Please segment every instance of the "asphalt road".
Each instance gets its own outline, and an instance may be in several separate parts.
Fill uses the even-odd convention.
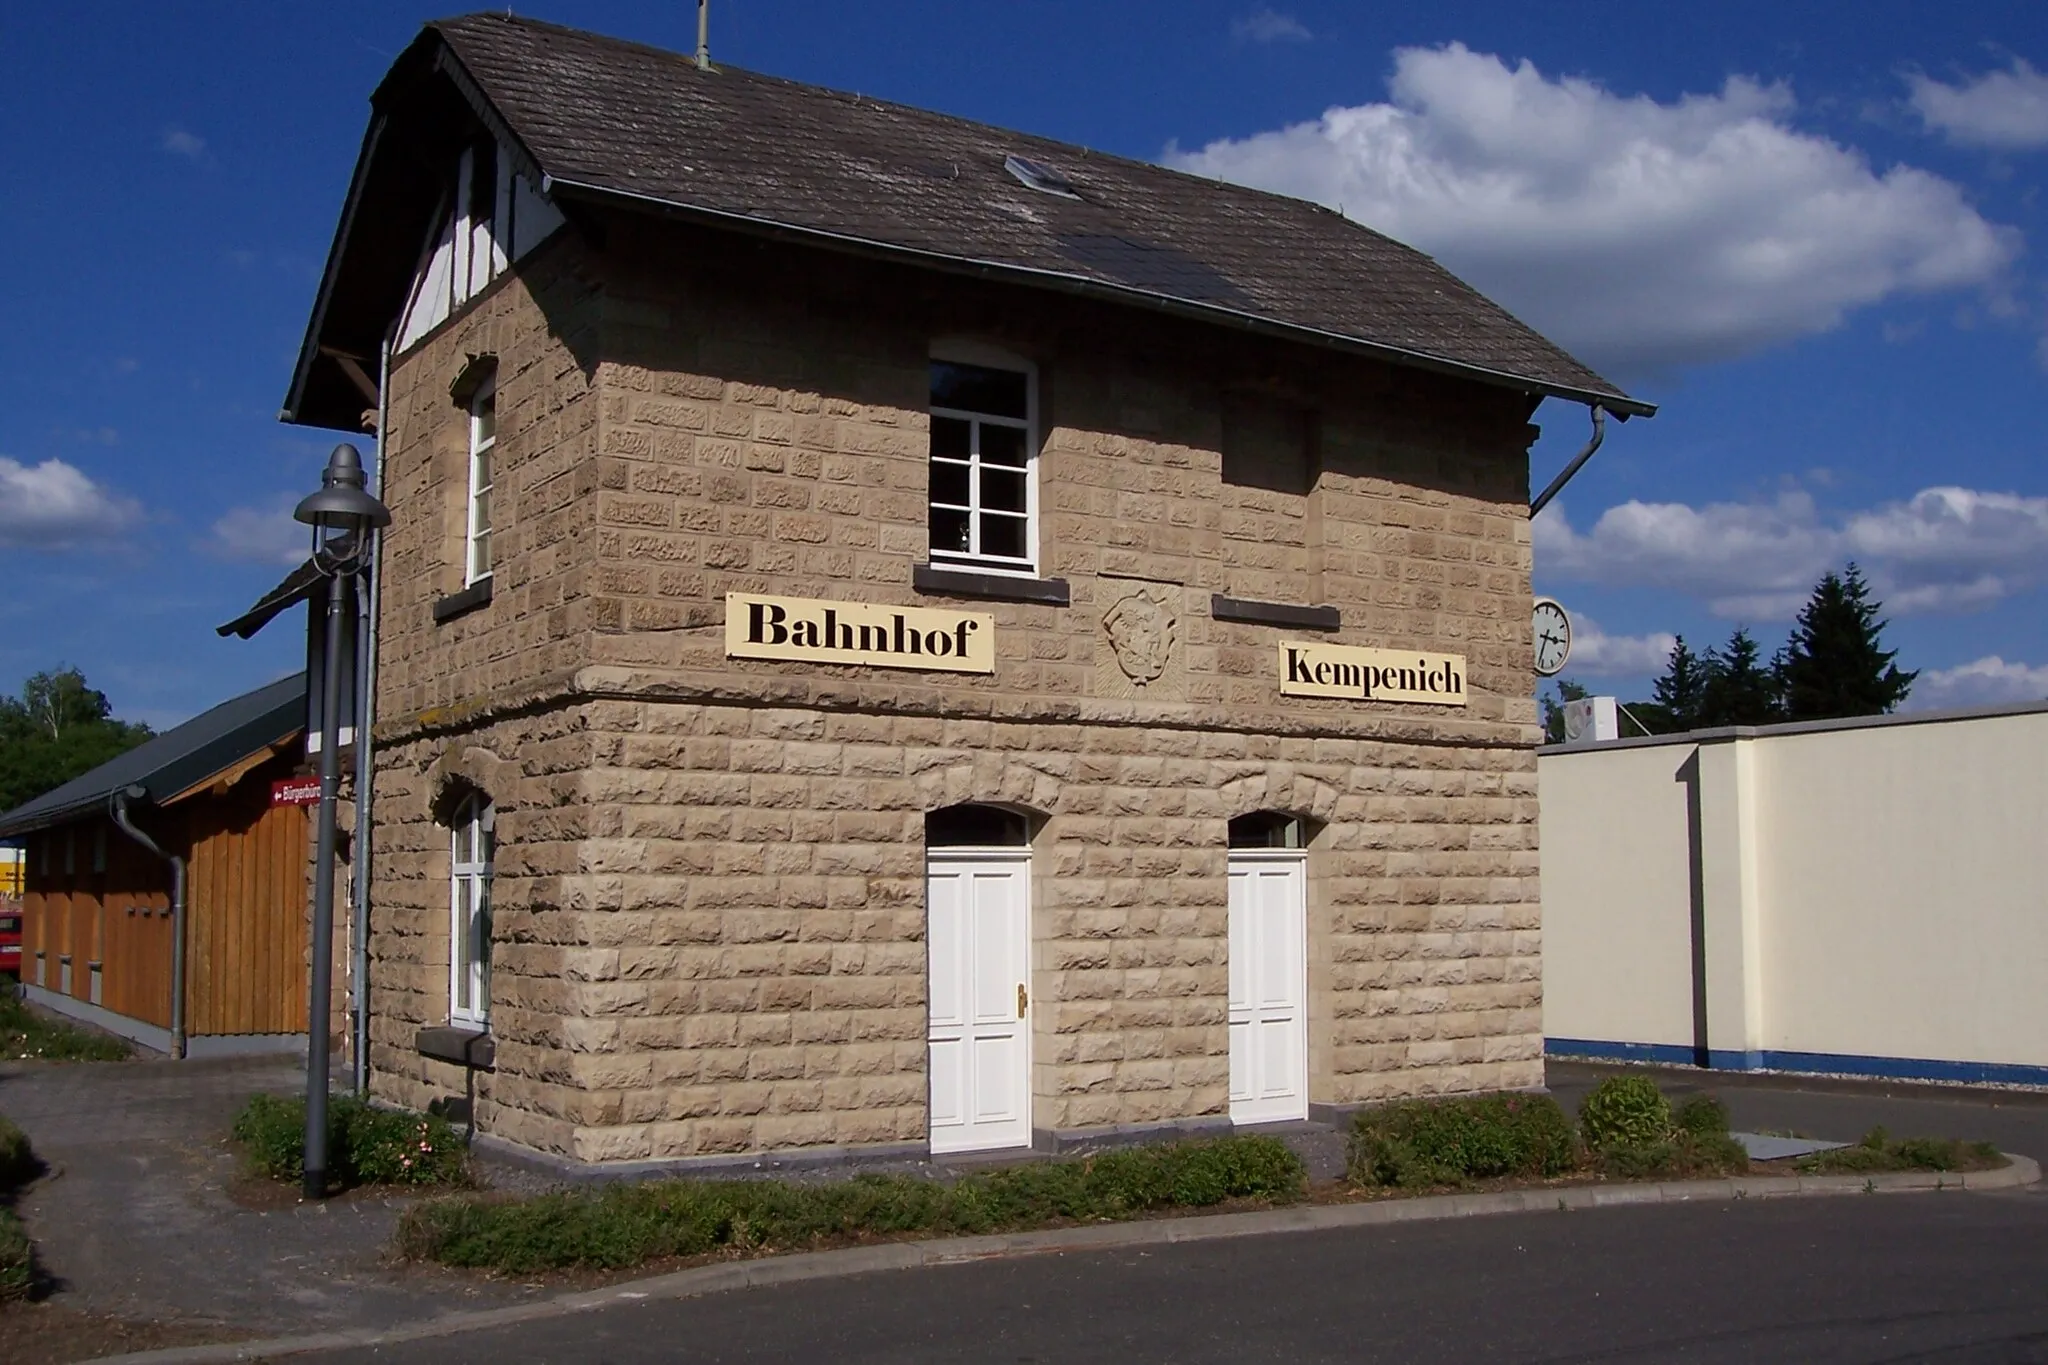
[[[890,1273],[669,1302],[652,1301],[478,1334],[320,1358],[330,1362],[841,1362],[1138,1365],[1145,1362],[1687,1362],[1938,1362],[1942,1365],[2048,1363],[2048,1194],[2012,1193],[1904,1195],[1629,1208],[1417,1224]]]

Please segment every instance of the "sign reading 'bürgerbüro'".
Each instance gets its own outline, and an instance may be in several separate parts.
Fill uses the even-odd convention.
[[[731,593],[726,596],[726,654],[730,657],[989,674],[994,671],[993,616],[982,613]]]
[[[1287,695],[1461,706],[1466,704],[1465,657],[1317,643],[1281,641],[1279,645],[1280,692]]]

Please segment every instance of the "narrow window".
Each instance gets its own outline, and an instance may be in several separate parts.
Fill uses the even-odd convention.
[[[67,877],[75,874],[76,866],[76,829],[66,829],[65,834],[63,864],[63,872]]]
[[[489,799],[473,791],[458,805],[452,820],[450,1020],[482,1026],[488,1021],[491,936],[490,896],[494,850],[494,811]]]
[[[488,380],[478,389],[469,406],[468,514],[465,547],[465,585],[474,584],[492,574],[491,539],[493,524],[494,450],[496,435],[495,380]]]
[[[107,869],[107,853],[106,830],[104,826],[95,826],[93,834],[92,861],[92,871],[97,874],[105,873]]]
[[[939,358],[930,363],[929,545],[933,561],[1009,573],[1030,574],[1037,572],[1036,402],[1034,374],[1026,367],[1011,368]]]

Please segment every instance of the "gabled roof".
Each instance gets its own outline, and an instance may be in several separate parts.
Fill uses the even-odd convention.
[[[130,786],[142,786],[150,802],[161,803],[300,732],[305,723],[307,679],[303,671],[223,703],[0,817],[0,838],[12,838],[63,823],[89,811],[104,808],[113,794]]]
[[[439,143],[451,147],[481,124],[505,142],[548,196],[667,214],[709,225],[1130,303],[1603,406],[1619,416],[1653,413],[1416,250],[1313,204],[940,114],[730,68],[701,71],[687,55],[493,12],[432,23],[400,58],[373,98],[374,114],[284,413],[285,420],[354,427],[362,397],[331,356],[371,357],[402,306],[438,190],[423,178]],[[1048,165],[1071,186],[1073,198],[1026,187],[1004,164],[1013,156]],[[451,91],[468,109],[451,112]]]

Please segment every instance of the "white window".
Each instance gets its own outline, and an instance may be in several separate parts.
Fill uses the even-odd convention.
[[[457,808],[453,818],[451,872],[451,940],[450,1011],[451,1021],[482,1025],[488,1020],[491,935],[490,897],[494,848],[494,810],[487,796],[472,791]]]
[[[469,438],[467,528],[465,542],[465,585],[474,584],[492,574],[491,539],[493,524],[494,451],[497,426],[495,380],[485,382],[472,398],[469,409]]]
[[[933,564],[1026,575],[1037,573],[1037,503],[1036,375],[1028,364],[987,353],[950,351],[933,356],[930,366],[929,545]]]

